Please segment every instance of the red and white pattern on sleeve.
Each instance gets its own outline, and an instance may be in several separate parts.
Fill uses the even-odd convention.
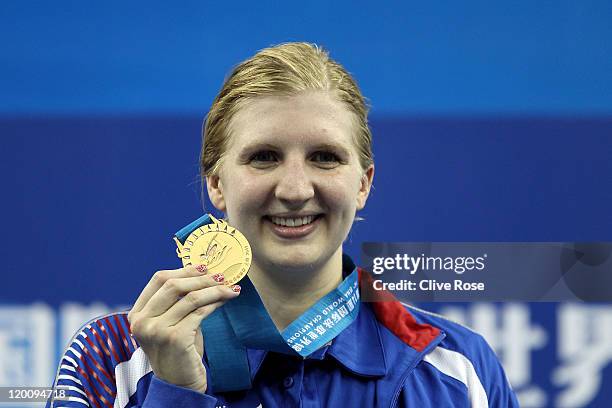
[[[47,408],[73,407],[112,408],[122,408],[128,405],[130,397],[136,392],[138,381],[152,371],[150,364],[148,359],[131,334],[126,312],[119,312],[96,318],[84,325],[80,331],[74,336],[61,359],[54,385],[56,391],[65,390],[67,399],[48,401]]]

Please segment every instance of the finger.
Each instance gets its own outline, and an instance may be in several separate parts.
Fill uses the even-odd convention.
[[[220,275],[211,276],[205,275],[204,276],[181,278],[173,278],[166,281],[162,286],[149,300],[140,313],[144,316],[149,317],[159,316],[163,314],[183,297],[192,292],[206,288],[221,285],[221,280]]]
[[[192,266],[192,265],[186,267],[174,270],[162,270],[155,273],[149,281],[139,296],[131,310],[130,313],[139,312],[142,310],[149,300],[163,285],[168,280],[174,278],[178,278],[199,276],[204,274],[207,272],[205,266],[201,265]]]
[[[198,330],[202,321],[225,303],[225,301],[211,303],[196,309],[187,315],[181,320],[175,326],[178,330],[184,333],[191,333]]]
[[[172,326],[177,324],[195,311],[210,304],[224,303],[229,300],[239,296],[239,291],[222,285],[217,286],[211,287],[190,292],[183,297],[165,312],[161,317],[164,321],[164,326]]]

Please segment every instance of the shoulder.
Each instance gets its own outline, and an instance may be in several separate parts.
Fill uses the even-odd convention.
[[[418,370],[434,373],[441,382],[458,385],[465,393],[465,397],[471,402],[471,406],[480,407],[497,406],[518,407],[515,396],[497,356],[493,350],[481,335],[466,327],[437,314],[426,311],[410,305],[403,304],[406,310],[421,324],[427,324],[438,328],[442,334],[441,340],[424,352]]]
[[[130,396],[136,389],[139,381],[149,373],[151,369],[148,359],[132,336],[127,318],[127,310],[97,317],[83,324],[68,344],[61,358],[57,371],[54,387],[65,390],[71,402],[86,405],[90,402],[96,401],[106,407],[109,402],[112,406],[117,399],[120,406],[125,406]]]
[[[112,313],[94,318],[82,325],[69,343],[66,352],[72,352],[83,364],[87,364],[89,359],[102,361],[106,364],[113,368],[122,363],[130,360],[139,348],[139,346],[131,334],[130,326],[127,317],[127,311]]]

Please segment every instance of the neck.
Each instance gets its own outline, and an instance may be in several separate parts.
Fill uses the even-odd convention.
[[[338,286],[342,280],[342,248],[340,247],[327,262],[319,267],[287,270],[287,268],[276,269],[272,267],[263,267],[254,262],[249,272],[249,276],[261,298],[264,305],[278,330],[281,331],[313,305],[321,298]]]

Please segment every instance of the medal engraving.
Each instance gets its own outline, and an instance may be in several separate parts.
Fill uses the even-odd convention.
[[[177,248],[177,254],[184,266],[201,264],[206,265],[210,275],[220,273],[224,275],[225,279],[223,283],[227,286],[234,285],[246,275],[251,265],[252,255],[250,245],[242,233],[222,220],[218,220],[211,216],[213,223],[200,227],[192,232],[182,245],[175,237]]]

